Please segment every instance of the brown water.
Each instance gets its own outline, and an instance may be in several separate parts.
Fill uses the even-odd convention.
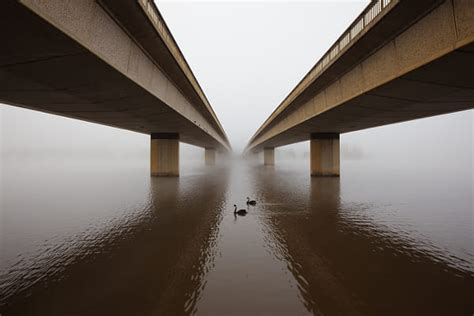
[[[183,164],[180,178],[149,178],[146,162],[128,165],[91,163],[3,163],[1,208],[0,315],[7,315],[357,315],[472,315],[474,300],[472,170],[454,172],[388,169],[365,162],[343,162],[341,178],[310,178],[306,160],[291,164],[279,163],[275,169],[236,161],[231,164],[212,168]],[[234,202],[243,207],[246,196],[258,199],[257,206],[249,208],[249,215],[235,217],[232,211]]]

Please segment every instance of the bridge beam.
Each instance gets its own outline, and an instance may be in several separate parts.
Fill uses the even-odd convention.
[[[273,147],[268,147],[264,148],[264,165],[267,166],[272,166],[275,164],[274,149]]]
[[[340,142],[338,133],[311,133],[310,148],[310,166],[311,176],[340,176]]]
[[[175,177],[179,176],[179,133],[151,133],[151,153],[150,158],[151,176],[168,177]]]
[[[214,148],[205,148],[205,165],[210,166],[215,165],[216,157],[216,149]]]
[[[472,69],[465,65],[474,65],[474,0],[422,0],[414,2],[399,0],[385,1],[370,1],[369,5],[340,38],[291,92],[250,139],[245,151],[260,150],[266,146],[278,147],[308,140],[312,132],[344,133],[474,108],[474,78]],[[311,170],[316,174],[322,173],[317,162]]]

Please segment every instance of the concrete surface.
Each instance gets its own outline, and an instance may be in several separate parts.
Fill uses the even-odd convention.
[[[159,132],[164,133],[179,133],[182,142],[204,147],[213,147],[223,152],[231,150],[226,135],[159,13],[151,2],[118,0],[109,1],[82,0],[78,1],[46,0],[3,0],[0,5],[0,37],[2,41],[0,52],[0,102],[8,104],[148,134]]]
[[[211,166],[215,165],[216,159],[216,150],[213,148],[205,148],[205,164],[209,166]]]
[[[311,135],[310,146],[310,166],[311,176],[340,176],[340,147],[339,134],[329,133],[316,133]]]
[[[245,152],[260,151],[267,147],[277,147],[310,139],[311,133],[342,133],[431,116],[474,108],[474,1],[467,0],[425,1],[399,1],[391,2],[388,12],[369,28],[320,74],[314,77],[309,84],[306,79],[311,77],[311,71],[258,130],[249,142]]]
[[[269,166],[273,166],[275,163],[275,157],[274,148],[264,148],[264,165]]]
[[[150,170],[151,176],[170,177],[179,177],[179,134],[175,133],[153,133],[151,136],[150,165]]]

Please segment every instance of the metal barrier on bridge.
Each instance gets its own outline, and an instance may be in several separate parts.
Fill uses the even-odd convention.
[[[290,93],[280,105],[272,114],[256,133],[256,135],[277,115],[285,108],[305,89],[312,83],[317,76],[324,72],[326,68],[344,52],[352,42],[356,41],[358,37],[362,34],[365,29],[373,24],[376,17],[392,8],[393,6],[389,6],[392,2],[397,4],[398,0],[376,0],[371,3],[359,16],[341,36],[338,40],[309,72],[302,80]]]
[[[332,61],[338,58],[341,53],[366,27],[370,25],[373,20],[393,1],[391,0],[379,0],[372,3],[363,13],[359,19],[355,21],[352,25],[331,48],[312,69],[299,85],[289,95],[288,99],[292,99],[308,86],[308,84],[318,75],[323,72]]]

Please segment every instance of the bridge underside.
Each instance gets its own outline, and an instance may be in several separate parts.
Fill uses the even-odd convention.
[[[474,108],[474,44],[469,44],[400,77],[371,90],[322,113],[310,118],[295,126],[288,129],[253,147],[251,151],[260,151],[267,147],[277,147],[299,142],[309,140],[312,133],[343,133],[421,118],[470,109]]]
[[[175,94],[177,90],[165,75],[150,75],[148,83],[163,93],[159,99],[152,91],[129,75],[134,69],[143,66],[136,63],[136,55],[131,44],[126,51],[114,51],[114,47],[106,47],[114,58],[118,54],[125,54],[129,57],[124,59],[125,70],[121,71],[85,46],[53,25],[15,1],[6,0],[0,11],[0,36],[2,43],[0,47],[0,102],[17,106],[147,134],[158,133],[179,133],[180,141],[203,147],[211,147],[227,151],[227,145],[212,136],[206,125],[200,127],[201,121],[191,119],[186,110],[178,112],[168,104],[180,103],[181,108],[186,108],[184,96]],[[97,28],[94,36],[113,36],[114,30]],[[136,69],[138,73],[148,69]]]

